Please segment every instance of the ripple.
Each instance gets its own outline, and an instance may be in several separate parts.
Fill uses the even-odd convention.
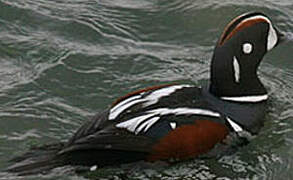
[[[34,137],[39,138],[40,138],[40,135],[37,134],[35,129],[31,129],[33,130],[30,130],[24,133],[25,134],[21,133],[16,133],[16,132],[11,135],[6,139],[8,140],[14,140],[12,141],[17,140],[23,140]]]
[[[54,0],[50,1],[42,0],[0,0],[0,108],[1,128],[0,132],[1,150],[0,164],[5,164],[7,156],[12,156],[11,151],[19,153],[32,141],[64,140],[72,134],[77,127],[100,110],[106,108],[114,99],[130,91],[155,84],[175,82],[202,84],[209,78],[209,66],[214,44],[226,23],[234,16],[246,11],[257,10],[270,14],[281,30],[292,34],[293,3],[289,0],[277,1],[268,0],[254,1],[243,0],[235,2],[224,0],[213,1],[171,0],[152,1],[146,0],[139,1],[119,0],[112,1],[102,0],[98,1],[86,0]],[[291,180],[293,131],[292,127],[293,81],[292,62],[288,61],[291,53],[291,42],[271,54],[260,69],[260,75],[271,96],[265,126],[260,133],[249,145],[242,148],[235,154],[223,157],[219,159],[193,160],[166,167],[154,168],[136,167],[131,170],[113,167],[100,169],[97,177],[123,179],[265,179],[283,177]],[[78,179],[82,176],[70,175],[65,177],[61,175],[63,179]],[[55,177],[53,173],[47,177],[35,177],[35,179],[43,179]],[[4,176],[10,179],[15,179],[10,176]]]

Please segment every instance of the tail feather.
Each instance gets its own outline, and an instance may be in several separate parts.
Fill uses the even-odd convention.
[[[62,149],[63,145],[63,144],[58,143],[60,144],[55,144],[47,145],[39,147],[32,148],[29,152],[22,155],[11,160],[10,161],[14,163],[14,164],[6,169],[7,172],[15,173],[19,175],[25,175],[38,173],[47,172],[52,169],[63,165],[64,163],[61,158],[57,155],[57,151],[58,152]]]

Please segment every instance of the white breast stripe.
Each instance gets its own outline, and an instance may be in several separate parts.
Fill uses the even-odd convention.
[[[240,67],[237,59],[234,55],[233,60],[234,74],[235,81],[238,83],[239,83],[240,75]]]
[[[208,110],[195,108],[178,108],[174,109],[162,108],[161,108],[145,112],[148,114],[137,117],[131,119],[121,123],[119,123],[115,126],[118,128],[125,128],[128,130],[137,134],[143,130],[145,132],[155,123],[159,120],[161,116],[166,115],[174,114],[177,115],[188,115],[190,114],[208,116],[216,117],[220,117],[219,113]],[[170,123],[171,128],[176,127],[176,123],[172,122],[173,124]]]
[[[234,130],[234,131],[239,132],[244,130],[239,126],[239,125],[234,122],[229,118],[228,117],[226,118],[227,120]]]
[[[114,120],[116,118],[123,112],[127,109],[139,103],[144,102],[142,107],[146,107],[154,104],[158,102],[160,98],[171,95],[173,93],[177,90],[186,87],[192,87],[189,85],[173,85],[175,86],[171,86],[159,89],[154,91],[145,97],[143,99],[141,94],[130,97],[122,101],[116,105],[112,108],[111,108],[108,119],[110,120]]]
[[[238,102],[260,102],[268,99],[268,95],[266,93],[265,95],[261,95],[249,96],[233,97],[221,97],[221,99],[226,100]]]

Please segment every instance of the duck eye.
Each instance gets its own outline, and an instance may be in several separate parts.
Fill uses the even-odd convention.
[[[250,54],[252,52],[253,48],[252,44],[248,43],[244,43],[242,49],[245,54]]]

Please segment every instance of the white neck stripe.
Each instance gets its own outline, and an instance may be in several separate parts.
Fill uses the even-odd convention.
[[[238,83],[239,83],[240,75],[240,66],[236,57],[234,56],[233,55],[233,60],[234,74],[235,82]]]
[[[240,102],[258,102],[263,101],[268,99],[268,95],[266,93],[265,95],[261,95],[249,96],[231,97],[221,97],[221,99],[226,100]]]

